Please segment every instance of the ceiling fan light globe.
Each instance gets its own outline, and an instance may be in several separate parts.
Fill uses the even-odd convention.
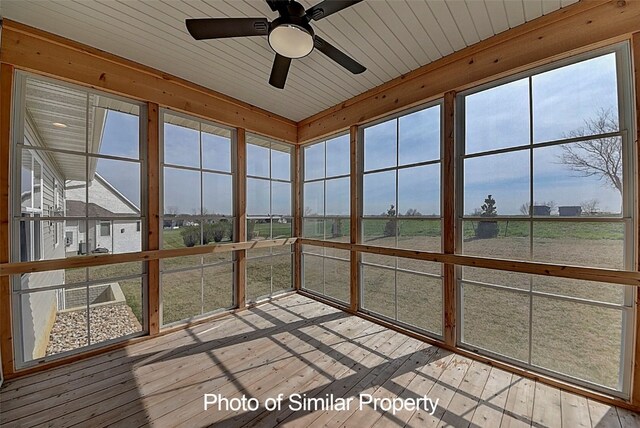
[[[308,30],[300,26],[292,24],[282,24],[273,28],[269,33],[268,40],[271,47],[276,53],[289,58],[301,58],[309,54],[314,49],[314,37]]]

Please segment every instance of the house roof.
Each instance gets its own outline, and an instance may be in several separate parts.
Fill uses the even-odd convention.
[[[73,217],[85,217],[87,214],[86,210],[87,206],[85,202],[73,200],[66,200],[66,216]],[[94,203],[88,203],[88,217],[112,217],[117,216],[117,214],[109,210]]]
[[[99,174],[95,172],[95,179],[97,180],[110,191],[121,200],[134,211],[138,214],[140,213],[139,207],[129,199],[114,186],[107,180]]]

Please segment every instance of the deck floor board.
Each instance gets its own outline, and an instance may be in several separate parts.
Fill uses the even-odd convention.
[[[259,427],[342,426],[375,427],[390,426],[547,426],[634,427],[640,425],[638,415],[554,388],[451,353],[338,310],[300,295],[292,295],[246,311],[198,325],[75,363],[7,382],[0,391],[0,426],[40,426],[152,426],[156,427],[253,426]],[[263,401],[268,397],[287,396],[298,393],[311,398],[339,397],[352,400],[349,410],[319,408],[312,411],[293,411],[286,400],[280,410],[266,411]],[[427,397],[441,400],[434,414],[419,408],[394,412],[369,405],[359,408],[359,394],[369,394],[378,399]],[[256,411],[203,410],[204,393],[221,394],[228,398],[245,396],[258,398],[261,405]]]

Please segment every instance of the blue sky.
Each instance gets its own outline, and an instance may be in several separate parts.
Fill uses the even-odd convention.
[[[617,113],[615,54],[603,56],[531,77],[533,129],[530,129],[529,79],[523,79],[467,96],[465,108],[465,133],[467,154],[528,144],[532,134],[535,143],[559,139],[583,127],[585,119],[596,118],[600,109]],[[365,171],[434,160],[440,158],[440,106],[436,106],[366,128],[364,132],[364,161]],[[499,214],[520,214],[520,206],[530,199],[530,151],[519,151],[465,160],[465,179],[464,212],[468,214],[481,205],[489,193],[496,199]],[[399,213],[413,208],[425,215],[440,214],[440,165],[407,168],[398,172],[398,195],[396,195],[396,171],[366,174],[363,180],[364,215],[380,215],[398,200]],[[620,193],[596,177],[580,177],[559,162],[560,147],[534,149],[534,201],[554,201],[556,205],[578,205],[590,199],[599,199],[601,210],[618,212],[621,204]],[[305,180],[349,174],[349,136],[343,135],[305,149]],[[314,213],[329,215],[349,215],[349,179],[326,180],[326,194],[323,182],[305,184],[305,210]],[[107,116],[101,153],[134,158],[138,158],[138,117],[110,111]],[[291,215],[291,186],[286,183],[269,184],[267,180],[249,179],[247,183],[249,215],[268,215],[271,204],[273,214]],[[165,207],[178,207],[178,212],[192,214],[200,205],[200,175],[196,172],[165,168]],[[165,124],[165,158],[173,164],[200,167],[200,135],[196,129]],[[284,150],[270,150],[266,147],[249,144],[247,150],[247,172],[251,176],[290,180],[291,154]],[[98,172],[135,203],[140,204],[138,164],[118,161],[99,160]],[[203,177],[204,205],[208,213],[232,214],[231,177],[207,172]],[[231,171],[231,147],[229,138],[202,132],[203,167],[226,172]]]
[[[597,117],[600,110],[610,110],[614,115],[617,111],[617,97],[615,65],[615,54],[600,57],[537,75],[532,78],[533,138],[536,143],[556,140],[565,137],[572,131],[583,128],[585,120]],[[529,115],[528,78],[468,96],[466,100],[466,152],[471,153],[528,144],[530,136]],[[465,163],[465,203],[464,212],[468,214],[481,205],[488,194],[493,194],[499,214],[520,214],[519,207],[530,199],[530,181],[529,150],[466,160]],[[553,201],[558,205],[579,205],[584,201],[598,198],[601,210],[619,212],[621,204],[620,192],[595,177],[582,177],[571,171],[560,162],[561,148],[534,148],[534,202]]]
[[[193,214],[200,214],[200,207],[201,203],[200,192],[202,191],[202,205],[205,213],[231,216],[233,212],[232,185],[232,179],[230,175],[213,172],[205,172],[201,175],[199,171],[188,170],[169,167],[164,167],[164,205],[166,213]],[[232,172],[230,134],[222,136],[209,132],[201,131],[188,127],[165,123],[164,128],[164,154],[165,162],[173,165],[196,168],[200,168],[200,140],[202,140],[202,168],[223,172]],[[220,128],[216,128],[215,132],[223,132]]]
[[[530,144],[531,135],[536,143],[565,138],[570,132],[583,128],[585,120],[597,117],[600,109],[617,113],[617,88],[614,53],[537,75],[532,77],[533,130],[530,125],[529,79],[522,79],[467,96],[465,108],[465,137],[467,153],[475,153]],[[481,206],[488,194],[493,194],[500,215],[520,214],[521,205],[530,200],[530,150],[524,150],[466,160],[464,164],[464,213],[469,214]],[[365,171],[439,158],[439,111],[436,107],[395,120],[391,120],[365,129]],[[571,171],[559,161],[562,151],[559,147],[535,148],[533,156],[534,201],[543,202],[554,201],[557,206],[578,205],[585,201],[598,199],[602,211],[619,212],[621,204],[620,193],[597,177],[582,177]],[[439,213],[439,170],[433,166],[402,170],[398,174],[398,211],[404,214],[408,208],[414,208],[426,215]],[[368,174],[364,178],[364,215],[379,215],[386,211],[395,200],[396,177],[394,171]]]
[[[139,159],[139,120],[138,116],[108,110],[106,118],[103,138],[100,148],[100,154]],[[138,207],[140,206],[140,167],[138,163],[106,159],[98,159],[97,172]]]

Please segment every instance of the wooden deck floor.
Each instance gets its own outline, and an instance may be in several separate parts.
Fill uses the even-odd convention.
[[[637,414],[612,407],[529,380],[426,344],[301,296],[293,295],[247,311],[70,365],[6,383],[0,392],[0,426],[124,426],[193,427],[215,425],[226,426],[354,426],[465,426],[639,427],[640,419]],[[246,396],[257,397],[262,405],[265,398],[298,393],[313,397],[356,397],[349,411],[294,412],[284,403],[281,411],[266,411],[262,406],[256,411],[237,412],[202,409],[204,393],[220,394],[228,398]],[[415,398],[425,396],[440,400],[434,414],[420,409],[386,413],[368,406],[358,411],[357,397],[362,393],[381,399],[387,397]]]

